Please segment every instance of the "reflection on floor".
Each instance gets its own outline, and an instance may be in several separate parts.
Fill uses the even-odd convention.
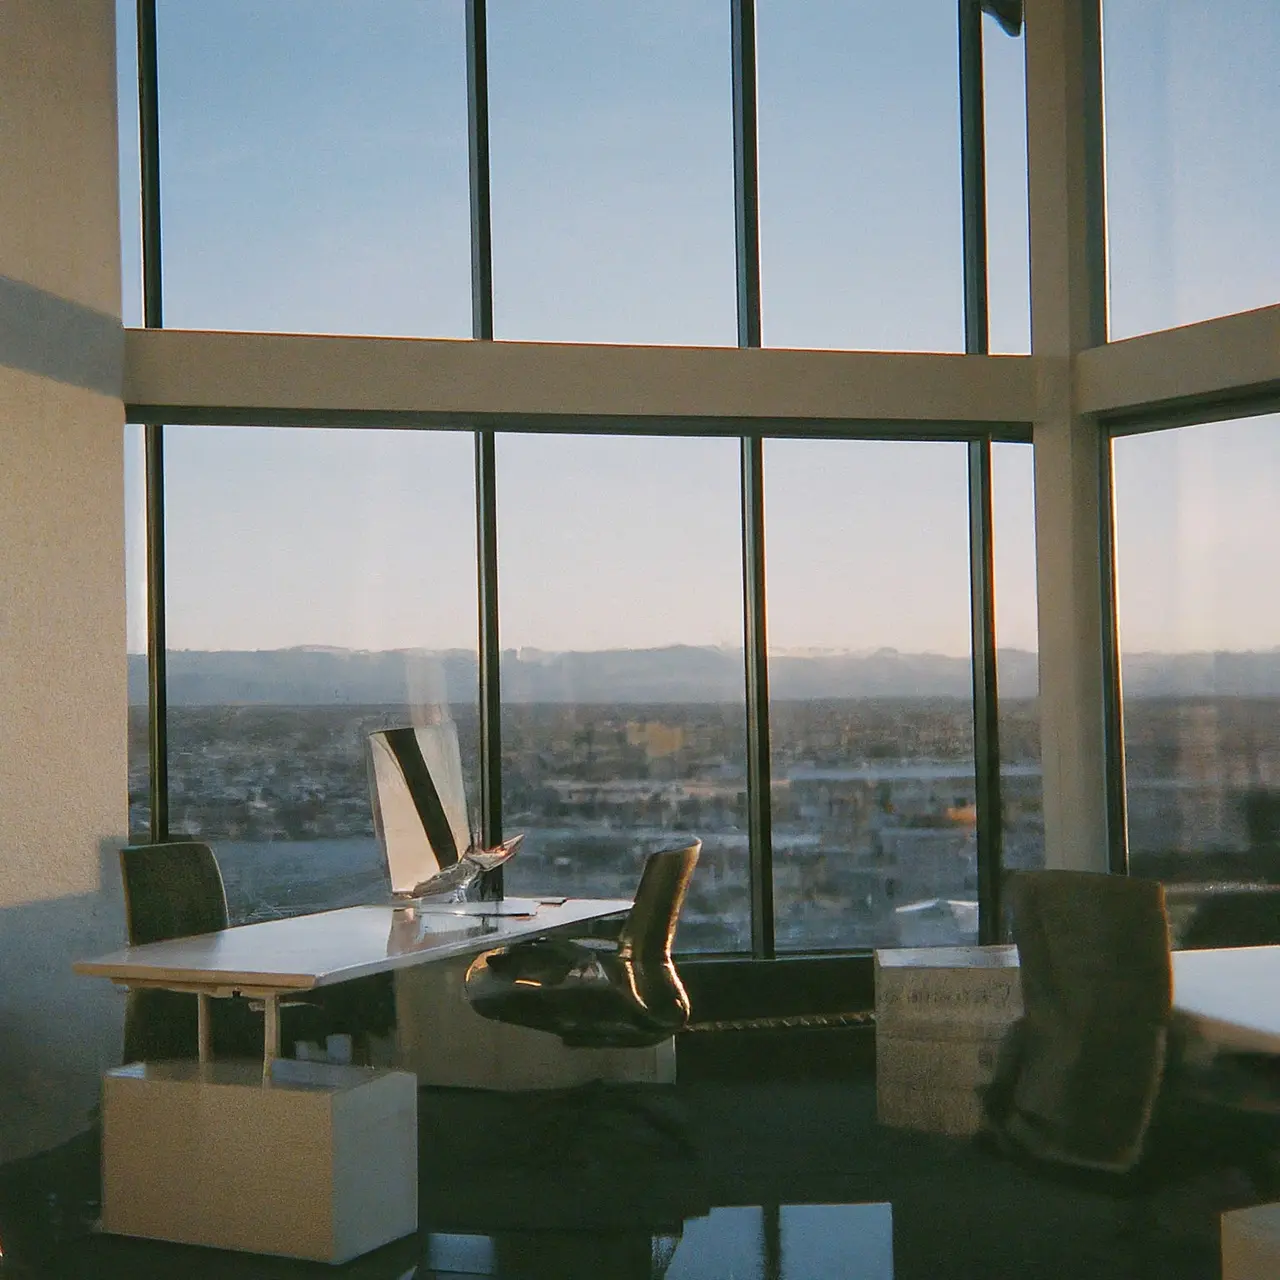
[[[1146,1208],[1140,1230],[1118,1205],[1095,1194],[1053,1186],[961,1141],[883,1129],[874,1122],[874,1082],[865,1074],[852,1080],[753,1083],[705,1081],[669,1088],[602,1090],[575,1095],[497,1095],[465,1090],[424,1090],[420,1096],[421,1230],[413,1236],[336,1269],[291,1261],[104,1236],[95,1232],[98,1151],[90,1138],[59,1151],[0,1169],[0,1277],[69,1280],[240,1280],[309,1280],[323,1275],[365,1280],[446,1280],[467,1275],[527,1280],[970,1280],[1016,1276],[1047,1280],[1113,1280],[1142,1276],[1187,1280],[1217,1276],[1217,1213],[1249,1199],[1247,1189],[1220,1180],[1180,1189]]]
[[[815,1277],[847,1277],[859,1280],[892,1280],[892,1213],[888,1204],[720,1207],[651,1235],[645,1230],[605,1232],[512,1232],[492,1236],[436,1233],[427,1237],[423,1260],[426,1275],[456,1275],[553,1277],[592,1276],[676,1280],[699,1280],[711,1276],[745,1280],[809,1280]]]

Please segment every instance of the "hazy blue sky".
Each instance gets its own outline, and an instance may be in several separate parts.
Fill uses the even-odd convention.
[[[466,337],[470,331],[462,0],[226,0],[200,6],[160,0],[165,323],[185,327]],[[728,0],[490,0],[495,326],[500,338],[720,344],[735,342]],[[763,333],[767,344],[957,351],[962,344],[955,0],[887,7],[864,0],[758,0]],[[174,648],[270,648],[307,643],[386,648],[475,644],[471,445],[468,434],[185,429],[168,432],[169,635]],[[1106,0],[1107,105],[1113,330],[1120,335],[1276,301],[1280,272],[1274,137],[1280,136],[1280,8],[1265,0],[1231,6]],[[503,645],[572,648],[741,642],[737,458],[734,442],[502,436],[498,442]],[[777,647],[968,651],[964,452],[961,445],[773,443],[766,450],[770,636]],[[1123,625],[1136,647],[1267,646],[1280,642],[1279,618],[1249,588],[1272,569],[1266,495],[1276,491],[1275,420],[1258,429],[1207,428],[1198,444],[1126,442],[1117,453]],[[1028,350],[1022,44],[986,24],[993,351]],[[1001,644],[1035,647],[1030,449],[997,449],[997,603]],[[132,3],[120,4],[126,323],[139,323]],[[133,520],[130,648],[142,647],[140,535]],[[1237,603],[1195,626],[1207,584]],[[1237,503],[1220,487],[1239,478],[1261,494],[1255,505]],[[137,429],[129,435],[130,503],[139,505]],[[1219,517],[1191,534],[1190,511],[1207,508]]]

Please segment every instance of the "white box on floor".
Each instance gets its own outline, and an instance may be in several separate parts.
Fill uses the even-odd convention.
[[[966,947],[884,949],[875,952],[875,1001],[877,1026],[919,1034],[914,1028],[934,1025],[950,1034],[960,1034],[969,1026],[977,1037],[995,1035],[1022,1013],[1017,950],[1011,946],[974,946]]]
[[[341,1264],[417,1229],[417,1085],[411,1073],[281,1059],[275,1063],[270,1083],[264,1083],[260,1062],[136,1063],[107,1072],[103,1087],[103,1230],[113,1233]]]
[[[676,1057],[673,1037],[651,1047],[632,1049],[570,1048],[553,1034],[484,1018],[473,1010],[465,994],[465,976],[472,959],[466,956],[396,972],[397,1043],[396,1066],[414,1073],[421,1085],[513,1090],[568,1087],[594,1080],[617,1082],[674,1083],[676,1076]]]
[[[925,1089],[891,1084],[882,1086],[877,1084],[877,1122],[885,1126],[959,1137],[972,1137],[980,1130],[982,1119],[982,1100],[976,1088],[955,1088],[939,1085]]]
[[[875,957],[877,1115],[881,1124],[960,1136],[976,1134],[982,1122],[981,1088],[991,1081],[1003,1037],[1022,1012],[1017,952],[1011,945],[877,950]]]
[[[1272,1203],[1224,1212],[1221,1221],[1222,1280],[1273,1280],[1280,1275],[1280,1203]]]
[[[927,1089],[941,1084],[956,1088],[978,1088],[992,1081],[1001,1043],[998,1037],[981,1038],[929,1039],[878,1034],[876,1042],[876,1078],[878,1087],[890,1085],[916,1089]]]

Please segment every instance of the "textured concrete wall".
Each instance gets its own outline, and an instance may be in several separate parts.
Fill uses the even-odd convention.
[[[123,931],[115,853],[127,825],[123,443],[113,0],[8,0],[0,9],[0,365],[0,1162],[52,1145],[86,1127],[104,1065],[118,1059],[122,998],[106,985],[73,976],[72,959],[119,945]]]

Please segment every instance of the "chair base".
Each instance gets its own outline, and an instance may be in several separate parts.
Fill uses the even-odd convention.
[[[671,1084],[677,1078],[674,1036],[649,1047],[602,1049],[568,1047],[552,1034],[484,1018],[473,1010],[464,991],[469,956],[396,972],[397,1035],[396,1066],[415,1074],[420,1085],[516,1090],[568,1087],[594,1081]]]

